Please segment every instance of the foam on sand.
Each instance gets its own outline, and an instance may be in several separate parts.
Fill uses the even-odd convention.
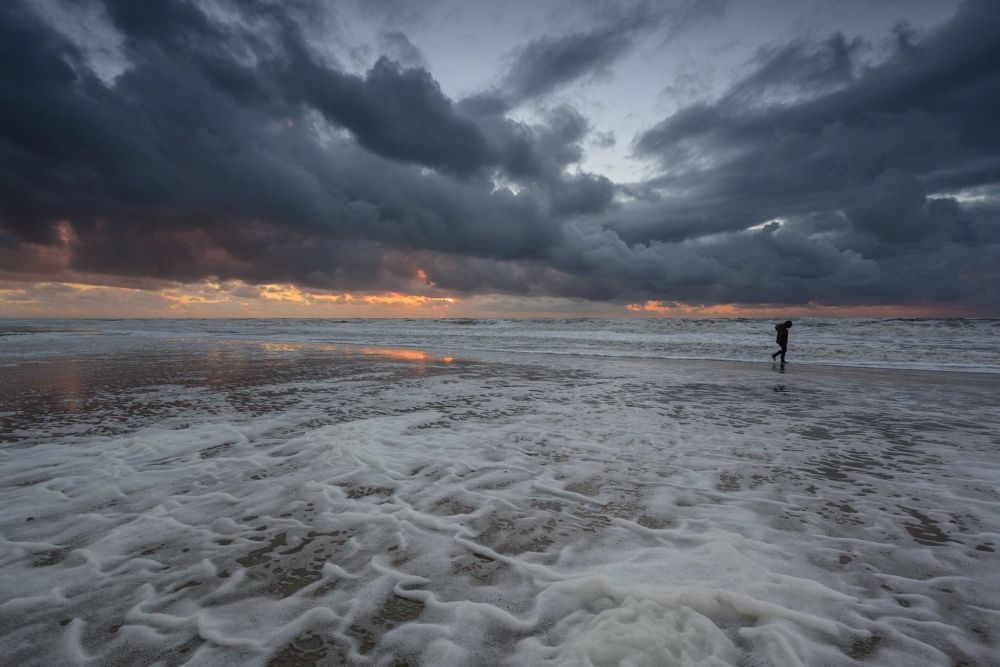
[[[274,348],[260,343],[147,340],[132,353],[119,342],[79,357],[9,362],[4,381],[4,446],[0,451],[0,623],[6,659],[20,665],[309,665],[313,664],[432,665],[939,665],[996,663],[1000,595],[996,382],[992,377],[801,368],[781,375],[763,366],[547,357],[484,362],[346,352],[303,343]]]

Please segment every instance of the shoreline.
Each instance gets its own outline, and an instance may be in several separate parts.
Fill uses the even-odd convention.
[[[346,353],[365,354],[363,350],[375,348],[387,351],[402,351],[452,359],[482,360],[491,356],[509,357],[570,358],[583,360],[694,363],[737,367],[743,365],[748,367],[781,366],[780,362],[719,357],[665,356],[661,355],[620,353],[616,354],[586,351],[535,350],[497,347],[493,348],[466,346],[437,347],[433,345],[427,346],[404,342],[397,344],[386,342],[359,344],[353,341],[335,340],[322,341],[305,339],[291,340],[285,337],[264,337],[258,336],[185,334],[178,332],[162,332],[157,339],[192,341],[205,344],[238,343],[264,345],[286,345],[319,348],[341,347]],[[828,369],[832,372],[868,371],[872,372],[957,374],[974,377],[1000,377],[1000,367],[940,366],[898,363],[870,364],[806,359],[802,361],[788,361],[785,368]],[[25,327],[17,329],[0,329],[0,339],[38,334],[57,334],[61,333],[91,336],[127,336],[133,332],[109,331],[93,329],[66,329]],[[767,353],[762,347],[762,357]]]

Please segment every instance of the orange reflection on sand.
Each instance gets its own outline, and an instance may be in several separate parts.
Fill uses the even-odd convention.
[[[413,350],[397,348],[365,347],[353,349],[367,355],[379,356],[389,360],[402,361],[437,362],[450,363],[454,361],[454,357],[439,357],[433,354],[418,350]]]
[[[393,348],[365,347],[355,348],[363,354],[370,355],[379,356],[387,359],[401,361],[427,361],[440,360],[432,354],[417,350],[413,350]]]
[[[259,344],[262,349],[269,352],[293,352],[300,351],[303,347],[300,345],[296,345],[285,343],[264,342]]]

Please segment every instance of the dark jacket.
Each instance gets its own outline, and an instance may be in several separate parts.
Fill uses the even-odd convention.
[[[788,339],[788,328],[783,323],[775,326],[777,332],[777,336],[776,341],[779,346],[783,347],[787,347]]]

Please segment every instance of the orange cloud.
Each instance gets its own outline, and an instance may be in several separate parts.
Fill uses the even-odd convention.
[[[845,317],[977,317],[981,314],[961,305],[928,304],[855,306],[833,306],[811,303],[799,306],[719,304],[708,305],[656,300],[620,305],[554,297],[524,297],[500,295],[479,295],[463,298],[399,292],[366,293],[334,293],[305,289],[289,284],[251,285],[237,281],[158,285],[145,288],[108,286],[78,282],[21,282],[0,280],[0,318],[192,317],[196,318],[261,317],[343,318],[348,317],[394,318],[398,317],[620,317],[734,318]]]
[[[684,317],[741,317],[740,308],[733,304],[728,304],[708,306],[693,306],[676,302],[667,302],[650,300],[642,304],[629,304],[625,306],[627,310],[638,313],[654,313],[661,315]]]
[[[329,293],[306,290],[290,284],[247,285],[237,280],[223,283],[209,282],[186,285],[173,285],[152,290],[64,282],[0,283],[0,317],[302,317],[441,317],[462,300],[454,298],[390,292],[369,294]]]
[[[799,306],[781,306],[765,304],[752,306],[743,306],[736,304],[721,304],[709,306],[684,304],[677,302],[649,301],[643,303],[635,303],[624,306],[628,311],[642,315],[654,314],[661,317],[728,318],[818,317],[825,318],[869,317],[875,318],[976,317],[977,313],[959,304],[928,304],[849,306],[828,306],[812,302]]]

